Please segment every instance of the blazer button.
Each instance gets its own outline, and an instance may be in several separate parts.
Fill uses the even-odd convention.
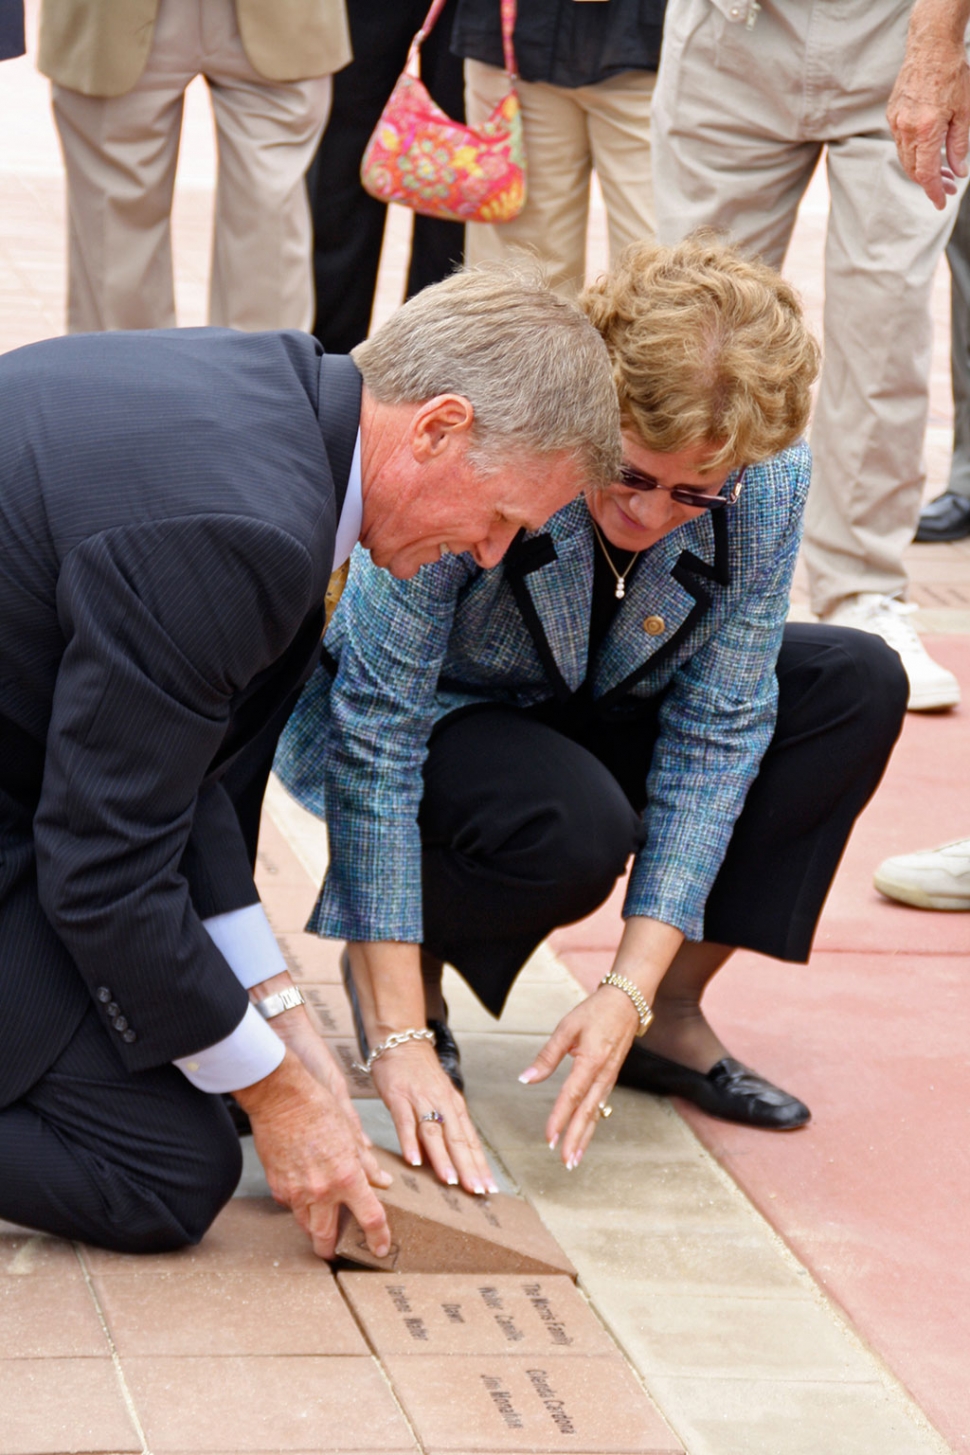
[[[129,1028],[122,1033],[122,1039],[125,1044],[130,1044],[136,1041],[137,1037],[135,1031]]]
[[[96,992],[96,995],[99,1002],[103,1004],[110,1002],[112,998],[112,994],[109,988],[105,986],[101,986]]]
[[[116,1015],[112,1022],[113,1028],[120,1033],[125,1031],[128,1027],[127,1019],[122,1015]]]
[[[658,615],[648,615],[643,622],[643,630],[650,636],[656,636],[662,634],[665,629],[665,622],[663,617]]]
[[[110,1001],[106,1007],[106,1012],[109,1017],[114,1017],[118,1015],[120,1011],[120,1005],[115,1001]]]

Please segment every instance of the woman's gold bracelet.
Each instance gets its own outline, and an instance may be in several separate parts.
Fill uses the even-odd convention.
[[[410,1041],[420,1041],[424,1040],[435,1042],[436,1038],[434,1031],[428,1028],[408,1028],[399,1032],[392,1033],[385,1041],[377,1045],[368,1055],[365,1063],[353,1062],[353,1067],[366,1075],[370,1076],[373,1065],[386,1052]]]
[[[625,977],[611,971],[601,979],[600,985],[610,985],[624,992],[632,1001],[639,1017],[639,1028],[636,1034],[638,1038],[644,1035],[654,1018],[654,1013],[643,994],[635,984]]]

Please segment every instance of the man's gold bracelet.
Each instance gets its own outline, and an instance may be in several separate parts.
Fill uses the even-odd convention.
[[[611,971],[600,981],[600,986],[610,985],[622,991],[631,999],[637,1012],[640,1024],[636,1034],[638,1038],[644,1035],[654,1018],[654,1013],[640,989],[629,979]]]

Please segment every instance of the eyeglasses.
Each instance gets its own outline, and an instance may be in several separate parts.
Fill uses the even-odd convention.
[[[742,470],[728,494],[709,494],[685,485],[679,485],[671,487],[663,486],[652,476],[643,473],[631,466],[623,465],[620,469],[617,483],[626,488],[641,492],[664,490],[677,502],[694,508],[716,510],[736,504],[742,490],[747,469]]]

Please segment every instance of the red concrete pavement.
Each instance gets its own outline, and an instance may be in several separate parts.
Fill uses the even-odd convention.
[[[678,1102],[687,1121],[906,1387],[956,1453],[970,1453],[970,961],[970,914],[926,912],[891,904],[871,887],[872,870],[883,857],[970,834],[970,707],[943,716],[910,715],[882,786],[857,826],[823,915],[812,960],[806,969],[741,952],[712,986],[706,1002],[711,1019],[734,1053],[800,1095],[814,1109],[811,1126],[792,1135],[770,1134],[715,1121]],[[555,948],[582,981],[591,987],[608,967],[620,926],[618,893],[595,916],[554,936]],[[956,672],[970,694],[970,638],[950,636],[926,639],[932,655]]]

